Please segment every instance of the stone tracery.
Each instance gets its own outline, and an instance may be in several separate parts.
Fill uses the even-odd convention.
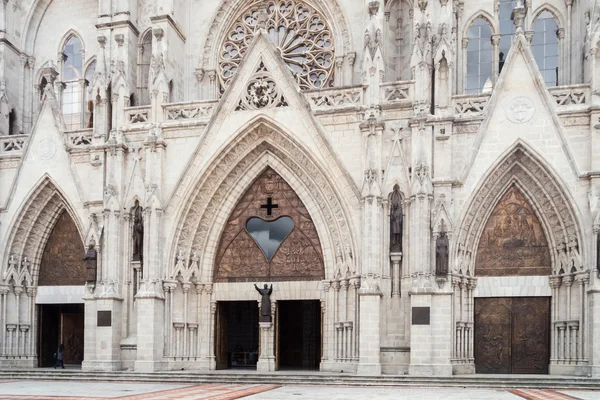
[[[266,29],[269,39],[276,45],[284,61],[288,66],[302,89],[325,88],[333,85],[334,65],[334,45],[332,33],[323,16],[315,8],[297,1],[270,1],[266,7],[261,2],[255,1],[243,12],[235,23],[230,29],[228,34],[221,46],[219,58],[219,76],[222,92],[227,88],[230,81],[237,69],[256,31],[262,28]]]

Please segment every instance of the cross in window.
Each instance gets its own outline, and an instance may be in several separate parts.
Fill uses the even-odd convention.
[[[278,204],[273,204],[272,201],[272,197],[268,197],[267,200],[266,204],[261,205],[260,207],[267,210],[267,216],[271,216],[272,214],[272,210],[276,208],[280,208],[278,206]]]

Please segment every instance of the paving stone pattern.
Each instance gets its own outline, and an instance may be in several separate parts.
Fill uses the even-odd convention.
[[[307,399],[312,400],[345,400],[358,399],[381,400],[413,399],[426,400],[517,400],[521,399],[534,400],[600,400],[600,391],[579,390],[498,389],[464,388],[385,387],[296,386],[256,385],[216,384],[184,385],[153,383],[109,383],[87,382],[34,381],[18,381],[2,380],[0,384],[0,399],[5,400],[84,400],[100,399],[137,400],[230,400],[238,399],[259,400]]]

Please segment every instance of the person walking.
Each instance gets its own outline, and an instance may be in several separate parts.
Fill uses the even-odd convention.
[[[55,369],[60,365],[64,370],[64,353],[65,347],[64,349],[64,344],[60,344],[58,349],[56,353],[55,353],[57,361],[55,365],[54,364],[54,369]]]

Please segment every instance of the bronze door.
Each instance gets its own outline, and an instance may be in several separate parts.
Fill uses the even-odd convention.
[[[84,357],[84,314],[81,312],[77,313],[73,312],[64,312],[62,315],[62,338],[61,342],[65,345],[64,362],[66,364],[81,364]]]
[[[216,318],[215,325],[215,347],[216,365],[216,369],[227,369],[229,365],[228,354],[228,322],[226,306],[228,306],[222,302],[217,302]]]
[[[548,373],[549,355],[549,322],[550,297],[531,297],[527,298],[475,298],[475,363],[477,373],[502,373],[543,374]]]

